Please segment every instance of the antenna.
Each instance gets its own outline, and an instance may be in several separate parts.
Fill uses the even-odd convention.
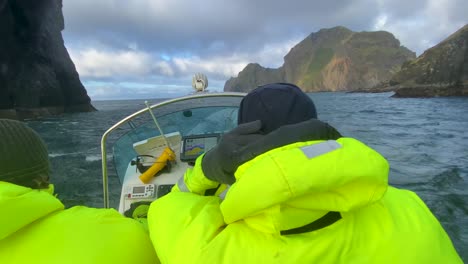
[[[166,145],[166,147],[162,152],[160,156],[158,156],[154,164],[147,170],[139,176],[141,181],[146,184],[150,182],[157,173],[170,164],[170,162],[176,160],[176,155],[172,149],[171,149],[170,145],[161,128],[149,105],[148,101],[145,101],[146,107],[147,105],[148,110],[151,115],[156,126],[164,140]]]
[[[161,128],[157,120],[152,111],[151,107],[149,105],[148,101],[145,101],[145,105],[147,106],[148,110],[151,115],[154,122],[159,132],[163,138],[166,144],[166,146],[170,148],[170,145]]]

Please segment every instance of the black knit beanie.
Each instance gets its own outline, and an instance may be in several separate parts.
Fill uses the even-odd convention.
[[[38,188],[34,180],[40,175],[49,177],[50,168],[47,149],[45,144],[37,133],[22,122],[5,119],[0,119],[0,181],[4,181],[32,188]]]
[[[262,131],[266,134],[284,125],[299,123],[313,118],[316,119],[317,115],[315,105],[309,96],[303,92],[300,88],[293,84],[285,83],[274,83],[260,86],[246,95],[241,102],[238,114],[238,124],[246,123],[257,120],[262,120]]]

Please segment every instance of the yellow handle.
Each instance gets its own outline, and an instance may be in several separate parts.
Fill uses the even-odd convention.
[[[154,176],[166,166],[168,160],[169,161],[174,161],[176,156],[172,149],[168,147],[166,147],[163,152],[157,159],[154,164],[139,177],[142,182],[146,184],[147,183],[151,181]]]

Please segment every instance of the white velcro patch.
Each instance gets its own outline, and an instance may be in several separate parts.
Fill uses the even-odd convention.
[[[310,159],[330,152],[340,148],[342,147],[339,143],[333,140],[327,140],[329,141],[322,142],[317,144],[306,146],[300,148],[305,155]]]

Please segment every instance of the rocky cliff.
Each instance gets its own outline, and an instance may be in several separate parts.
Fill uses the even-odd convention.
[[[284,82],[284,73],[283,68],[277,69],[265,68],[257,63],[250,63],[239,73],[237,78],[232,78],[227,81],[224,88],[225,91],[243,92],[248,91],[253,87],[254,88],[259,85],[275,82]]]
[[[16,118],[21,119],[66,112],[83,111],[95,111],[85,89],[81,83],[75,67],[65,47],[61,32],[64,28],[64,21],[62,11],[62,0],[0,0],[0,118]]]
[[[468,24],[437,45],[425,51],[424,53],[414,60],[404,63],[400,71],[395,74],[391,79],[396,97],[421,97],[444,96],[468,96]]]
[[[225,91],[248,91],[262,84],[281,81],[295,83],[307,92],[320,91],[347,91],[372,87],[381,82],[389,79],[397,71],[404,62],[415,58],[415,53],[400,45],[399,41],[390,33],[382,31],[374,32],[354,32],[344,27],[336,27],[329,29],[323,29],[308,36],[294,47],[290,51],[284,58],[284,63],[279,69],[266,69],[257,64],[249,64],[244,70],[240,72],[237,78],[232,78],[227,81],[224,88]]]

